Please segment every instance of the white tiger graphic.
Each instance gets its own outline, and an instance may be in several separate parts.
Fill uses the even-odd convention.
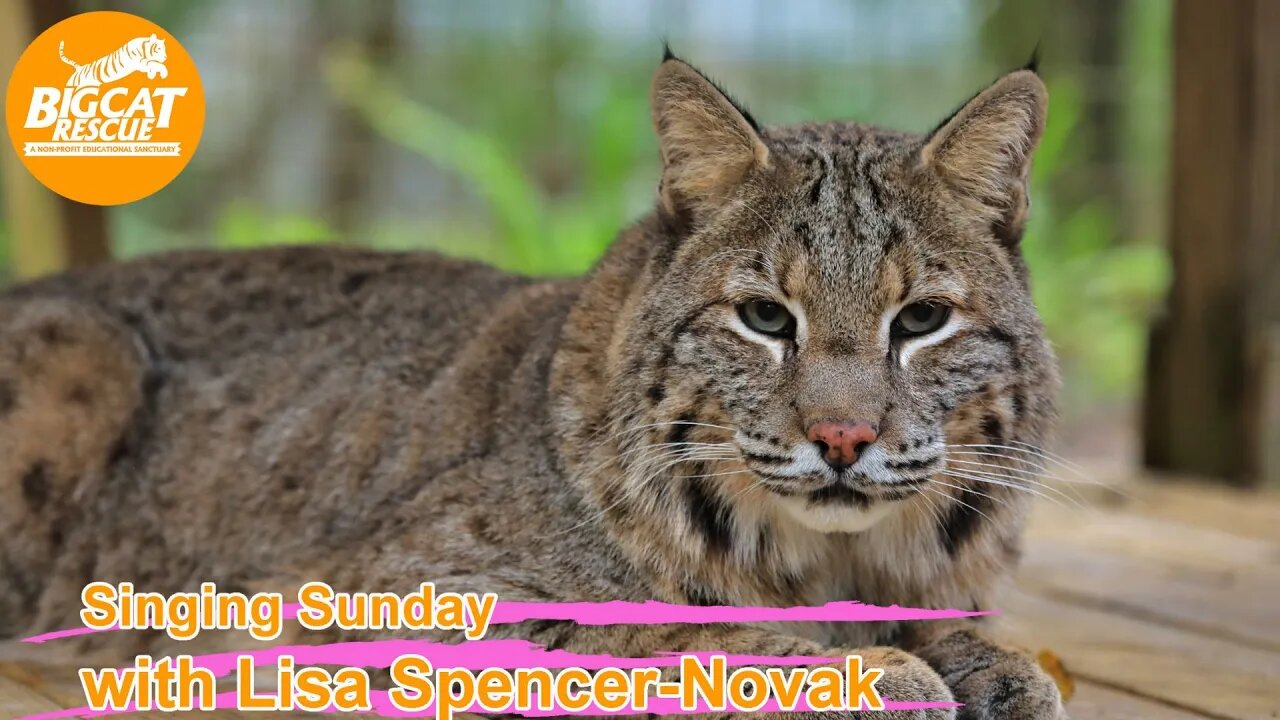
[[[59,42],[59,53],[62,61],[73,67],[74,71],[66,83],[66,87],[79,87],[96,86],[117,81],[135,72],[146,72],[148,79],[166,78],[168,73],[165,64],[167,57],[165,41],[153,34],[149,37],[140,37],[131,40],[117,50],[88,64],[80,65],[66,57],[63,42]]]

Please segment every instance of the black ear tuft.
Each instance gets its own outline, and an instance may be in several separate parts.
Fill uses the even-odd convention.
[[[1036,74],[1039,75],[1039,66],[1041,58],[1041,43],[1038,41],[1033,50],[1031,57],[1022,69],[1024,69]]]
[[[757,133],[761,131],[761,127],[759,123],[752,115],[743,103],[739,101],[727,92],[720,84],[708,77],[700,70],[692,66],[689,62],[678,56],[672,50],[668,41],[663,39],[663,54],[662,63],[673,60],[677,61],[686,65],[714,87],[743,117],[746,121]]]
[[[1027,63],[1018,70],[1028,70],[1039,77],[1039,66],[1041,58],[1041,43],[1037,42]],[[930,130],[929,135],[935,134],[951,121],[960,111],[966,105],[962,105],[954,110],[943,120]],[[970,100],[977,97],[976,93]]]
[[[921,152],[921,157],[963,200],[976,217],[991,221],[995,236],[1015,247],[1024,225],[1028,204],[1027,184],[1032,156],[1043,131],[1048,102],[1047,91],[1042,80],[1030,68],[1010,72],[973,98],[931,135]]]
[[[752,171],[769,167],[769,152],[753,120],[719,87],[687,62],[673,56],[667,47],[667,58],[656,69],[650,91],[651,111],[663,165],[663,174],[660,191],[663,207],[673,213],[701,214],[719,206]]]

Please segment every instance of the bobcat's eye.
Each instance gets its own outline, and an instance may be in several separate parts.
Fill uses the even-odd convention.
[[[923,335],[936,331],[946,322],[950,314],[950,306],[926,302],[912,303],[901,310],[893,322],[892,329],[892,335],[896,337],[909,337]]]
[[[794,317],[780,304],[775,302],[760,300],[754,300],[738,305],[738,312],[741,319],[746,326],[759,333],[775,337],[790,338],[794,336],[795,328]]]

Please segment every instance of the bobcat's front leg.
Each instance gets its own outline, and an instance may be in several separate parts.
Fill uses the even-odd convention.
[[[808,640],[750,627],[714,625],[698,626],[677,625],[632,627],[622,626],[579,626],[566,622],[534,622],[516,633],[546,647],[584,653],[605,653],[622,657],[646,657],[666,653],[721,651],[726,653],[765,656],[795,656],[842,657],[854,654],[862,656],[864,668],[881,668],[885,672],[875,685],[882,698],[902,701],[953,702],[952,694],[937,673],[918,657],[898,648],[876,647],[853,650],[828,648]],[[954,708],[906,711],[831,713],[753,713],[752,717],[770,718],[774,720],[835,720],[839,718],[859,718],[893,720],[949,720],[956,717]]]
[[[1002,720],[1006,718],[1025,720],[1065,720],[1066,715],[1058,688],[1050,676],[1041,669],[1035,658],[1026,652],[999,642],[992,638],[972,620],[915,623],[906,634],[904,646],[936,670],[963,706],[958,713],[958,720]]]

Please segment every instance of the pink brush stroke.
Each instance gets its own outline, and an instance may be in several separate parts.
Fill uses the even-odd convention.
[[[434,666],[480,670],[491,667],[514,668],[558,668],[579,667],[590,670],[614,667],[622,669],[677,666],[682,655],[696,656],[705,664],[713,655],[725,657],[728,665],[770,664],[775,665],[804,665],[843,662],[843,657],[817,656],[772,656],[740,655],[711,652],[662,653],[652,658],[624,658],[601,654],[581,654],[560,650],[550,650],[529,641],[516,639],[497,639],[472,641],[456,644],[417,640],[388,640],[274,647],[257,650],[199,655],[192,658],[193,666],[210,669],[217,677],[233,672],[239,656],[252,656],[255,665],[273,664],[283,655],[291,655],[299,665],[334,665],[387,668],[401,655],[414,654],[427,658]]]
[[[592,704],[582,710],[571,713],[562,709],[541,710],[537,706],[537,695],[533,694],[534,707],[525,712],[513,708],[503,711],[527,717],[559,717],[573,715],[607,716],[634,715],[638,712],[633,706],[617,710],[607,710]],[[392,704],[386,691],[371,691],[372,714],[390,718],[435,717],[435,702],[431,703],[416,713],[399,709]],[[85,707],[39,713],[20,717],[14,720],[61,720],[66,718],[95,717],[137,712],[135,704],[125,709],[96,711]],[[653,697],[648,700],[647,712],[665,715],[679,715],[711,712],[715,710],[701,700],[693,710],[682,709],[678,699]],[[884,710],[914,710],[959,708],[962,704],[953,702],[897,701],[885,699]],[[215,699],[217,709],[236,709],[236,693],[232,691],[216,694]],[[780,711],[779,701],[771,699],[755,712]],[[476,704],[456,712],[491,713]],[[812,710],[801,698],[794,709],[798,712]],[[328,714],[347,712],[331,706],[320,712]]]
[[[194,664],[222,676],[234,671],[238,656],[251,656],[255,666],[273,663],[283,655],[291,655],[299,665],[340,665],[358,667],[388,667],[402,654],[416,654],[428,658],[434,666],[478,670],[490,667],[518,668],[531,667],[596,669],[676,666],[681,661],[675,652],[652,658],[617,658],[607,655],[587,655],[547,649],[525,640],[475,640],[459,644],[438,643],[424,640],[389,640],[275,647],[251,651],[212,654],[193,657]],[[565,620],[585,625],[651,624],[686,624],[809,621],[875,622],[963,618],[995,614],[999,611],[972,611],[868,605],[852,601],[831,602],[821,606],[773,607],[691,606],[655,602],[551,603],[498,601],[490,624],[512,624],[534,619]],[[728,665],[793,665],[837,663],[844,658],[815,656],[765,656],[725,654]],[[16,720],[57,720],[75,717],[92,717],[138,712],[133,705],[126,709],[97,711],[85,707],[34,714]],[[636,714],[634,706],[613,712],[593,705],[574,714],[561,709],[508,710],[526,717],[554,717],[575,714],[608,715]],[[373,692],[374,714],[391,718],[434,716],[434,704],[415,714],[392,706],[386,692]],[[713,711],[705,703],[693,710],[683,710],[675,698],[649,698],[648,712],[676,715]],[[960,707],[956,702],[897,701],[885,699],[885,710],[941,709]],[[104,631],[84,627],[61,630],[25,638],[22,642],[35,643]],[[235,709],[235,692],[216,695],[217,709]],[[297,603],[284,606],[284,619],[295,618],[301,607]],[[781,711],[777,699],[772,699],[760,711]],[[690,653],[705,662],[717,652]],[[463,711],[487,712],[477,705]],[[810,710],[802,701],[795,710]],[[343,712],[331,707],[323,713]],[[504,659],[495,665],[495,656]]]
[[[872,622],[952,619],[995,614],[999,611],[967,611],[952,609],[932,609],[869,605],[854,601],[838,601],[819,606],[771,607],[699,606],[677,605],[655,601],[637,602],[620,601],[555,603],[512,601],[497,601],[490,624],[511,624],[533,619],[566,620],[585,625],[654,624],[690,624],[813,621],[818,622]],[[115,630],[119,628],[103,630],[81,627],[55,631],[24,638],[23,643],[42,643],[63,638]],[[284,619],[295,618],[300,608],[297,603],[284,605]]]

